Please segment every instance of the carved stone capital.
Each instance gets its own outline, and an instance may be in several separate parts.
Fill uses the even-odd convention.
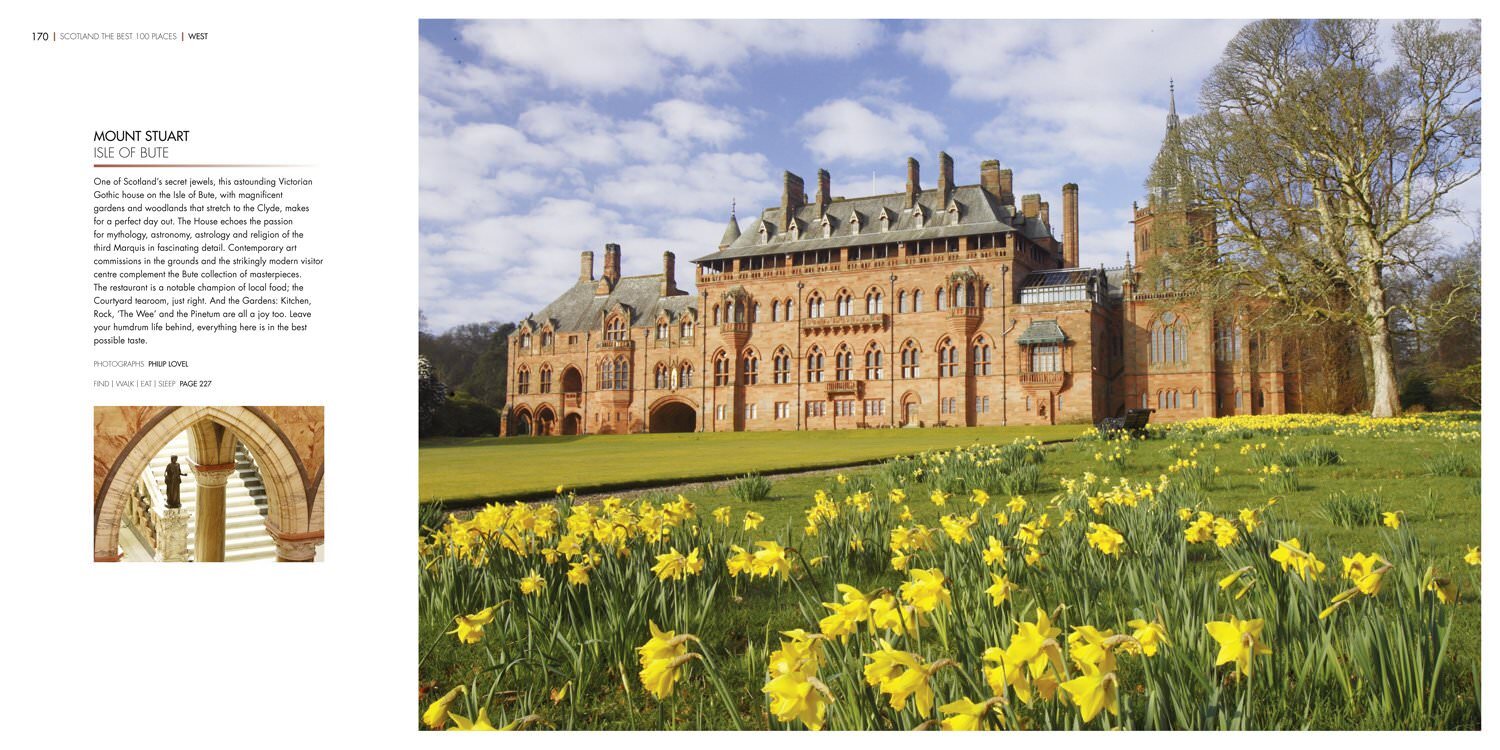
[[[277,557],[279,562],[313,562],[317,544],[323,540],[321,538],[293,539],[280,538],[276,539]]]
[[[198,486],[204,488],[214,488],[226,486],[228,477],[235,471],[235,464],[229,462],[228,464],[206,465],[195,465],[193,471]]]

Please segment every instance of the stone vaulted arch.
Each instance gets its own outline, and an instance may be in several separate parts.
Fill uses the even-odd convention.
[[[666,397],[653,404],[649,411],[649,431],[653,433],[686,432],[693,432],[697,430],[698,411],[695,405],[679,397]]]
[[[146,419],[119,432],[120,424],[105,424],[115,417],[145,416],[121,407],[100,407],[95,409],[95,448],[96,494],[94,500],[94,560],[119,561],[119,529],[134,484],[152,460],[178,434],[206,423],[222,426],[254,454],[266,489],[269,511],[265,522],[268,533],[276,540],[279,558],[286,560],[312,560],[314,546],[323,540],[323,478],[320,407],[288,407],[284,409],[317,408],[316,435],[315,467],[302,459],[305,454],[269,412],[283,409],[275,407],[217,406],[152,407]],[[207,449],[198,433],[194,435],[194,452]],[[110,438],[125,441],[111,454]]]

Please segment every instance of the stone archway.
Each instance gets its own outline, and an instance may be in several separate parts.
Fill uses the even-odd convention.
[[[649,431],[653,433],[694,432],[697,427],[697,410],[690,404],[684,401],[676,399],[668,399],[657,403],[650,411],[649,420]]]
[[[278,407],[95,407],[95,452],[96,494],[94,502],[94,560],[118,562],[120,525],[137,480],[157,453],[179,434],[191,430],[191,454],[203,477],[214,477],[220,467],[202,463],[223,458],[236,441],[245,445],[257,460],[268,500],[267,531],[276,542],[279,561],[312,561],[315,546],[323,540],[321,408],[317,408],[317,431],[316,467],[310,469],[284,431],[265,410],[277,411]],[[200,488],[214,488],[200,480]]]
[[[537,409],[535,414],[533,434],[540,436],[550,435],[554,434],[556,419],[555,414],[550,407],[545,405]]]
[[[533,430],[532,418],[528,410],[524,408],[517,408],[513,413],[513,418],[511,428],[511,434],[514,436],[528,436],[532,434]]]
[[[913,392],[909,392],[901,398],[901,410],[898,423],[902,426],[917,423],[921,404],[920,397]]]
[[[582,433],[582,419],[580,414],[573,412],[565,415],[561,424],[563,435],[577,435]]]

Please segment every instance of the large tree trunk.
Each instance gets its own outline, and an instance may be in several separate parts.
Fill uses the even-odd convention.
[[[1367,335],[1372,357],[1372,384],[1373,398],[1371,412],[1372,417],[1390,417],[1398,415],[1401,409],[1397,384],[1394,359],[1391,347],[1391,339],[1387,324],[1382,318],[1375,331]]]

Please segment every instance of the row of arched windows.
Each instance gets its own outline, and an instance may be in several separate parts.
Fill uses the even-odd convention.
[[[655,367],[654,388],[661,389],[690,388],[693,384],[693,368],[691,364],[684,362],[675,366],[662,362]]]
[[[805,318],[815,319],[833,316],[873,315],[885,313],[885,293],[879,289],[871,287],[861,300],[846,289],[835,294],[830,303],[819,290],[811,292],[805,297]],[[771,300],[764,308],[759,302],[737,304],[731,301],[712,307],[712,318],[715,326],[727,322],[761,322],[767,319],[766,308],[770,322],[794,321],[794,303],[792,298]],[[993,289],[988,284],[977,288],[972,281],[935,289],[936,310],[946,310],[950,305],[958,307],[993,306]],[[924,292],[920,289],[909,290],[901,289],[896,294],[896,313],[924,312]]]
[[[822,347],[815,344],[805,353],[805,382],[844,381],[851,380],[858,376],[868,380],[883,380],[887,378],[885,350],[878,342],[870,342],[864,349],[862,363],[857,363],[855,351],[847,344],[838,345],[832,356],[832,373],[828,372],[828,357]],[[972,360],[968,371],[975,375],[990,375],[994,373],[994,346],[988,337],[981,335],[972,343]],[[916,341],[908,339],[899,350],[899,379],[921,378],[921,350]],[[940,377],[957,377],[961,368],[958,347],[950,338],[944,338],[937,346]],[[784,347],[778,347],[772,355],[772,383],[785,384],[793,382],[792,354]],[[713,385],[731,385],[735,380],[729,354],[721,349],[713,357]],[[740,383],[751,385],[759,383],[759,354],[748,348],[741,355]],[[1054,358],[1057,347],[1053,345]]]

